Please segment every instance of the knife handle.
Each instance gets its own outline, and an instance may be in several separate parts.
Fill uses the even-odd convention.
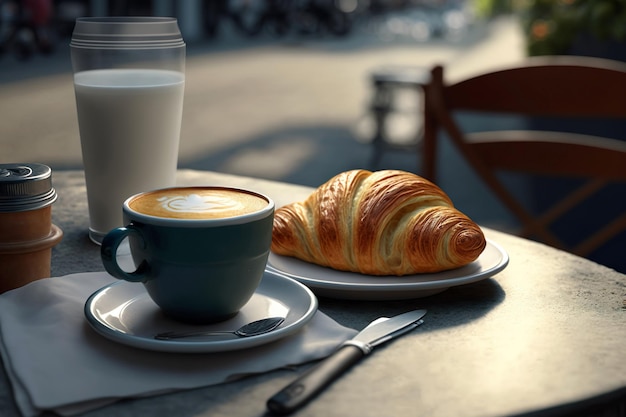
[[[319,363],[301,375],[300,377],[277,393],[267,401],[267,407],[272,413],[284,415],[288,414],[294,411],[317,395],[335,379],[363,357],[366,353],[357,346],[345,344],[330,356]]]

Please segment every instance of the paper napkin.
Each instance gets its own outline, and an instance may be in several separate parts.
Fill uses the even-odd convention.
[[[198,354],[164,353],[138,349],[113,342],[96,333],[87,323],[83,311],[84,303],[91,293],[115,280],[108,273],[84,273],[40,280],[0,295],[0,353],[13,390],[18,408],[25,417],[34,416],[46,409],[65,415],[71,415],[100,407],[123,398],[137,397],[218,384],[241,376],[266,372],[286,366],[300,364],[327,356],[341,343],[354,335],[356,331],[342,326],[319,311],[301,331],[282,340],[254,348],[229,352]]]

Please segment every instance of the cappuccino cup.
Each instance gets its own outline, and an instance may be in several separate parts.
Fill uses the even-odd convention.
[[[151,298],[167,316],[181,321],[195,323],[208,323],[226,320],[234,316],[251,298],[261,281],[270,250],[275,204],[269,197],[252,191],[225,187],[174,187],[136,194],[124,201],[122,209],[125,226],[112,229],[103,240],[101,250],[102,262],[107,272],[119,279],[143,284]],[[135,270],[127,271],[120,266],[117,257],[118,248],[127,237]]]

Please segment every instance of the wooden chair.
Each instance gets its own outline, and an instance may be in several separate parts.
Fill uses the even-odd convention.
[[[519,234],[585,257],[626,229],[626,211],[570,247],[549,228],[555,221],[612,181],[626,182],[626,142],[602,137],[562,132],[532,131],[464,132],[457,119],[458,111],[495,114],[516,114],[534,117],[539,116],[566,118],[612,118],[626,120],[626,64],[594,58],[572,57],[534,57],[515,67],[482,74],[450,84],[445,83],[443,66],[435,66],[431,72],[431,79],[425,87],[425,99],[423,159],[423,175],[436,182],[438,133],[444,132],[478,175],[511,212],[519,219],[522,229]],[[507,171],[542,176],[588,179],[580,187],[541,213],[535,213],[503,183],[501,172]],[[626,195],[616,195],[615,199],[626,200]],[[622,258],[626,258],[626,248],[622,248]]]

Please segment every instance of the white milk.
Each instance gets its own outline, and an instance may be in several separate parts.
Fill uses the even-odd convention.
[[[74,75],[74,82],[83,159],[87,188],[90,219],[90,237],[99,242],[108,231],[122,225],[122,202],[135,193],[174,185],[177,165],[184,90],[184,74],[179,72],[147,69],[109,69],[79,72]]]

